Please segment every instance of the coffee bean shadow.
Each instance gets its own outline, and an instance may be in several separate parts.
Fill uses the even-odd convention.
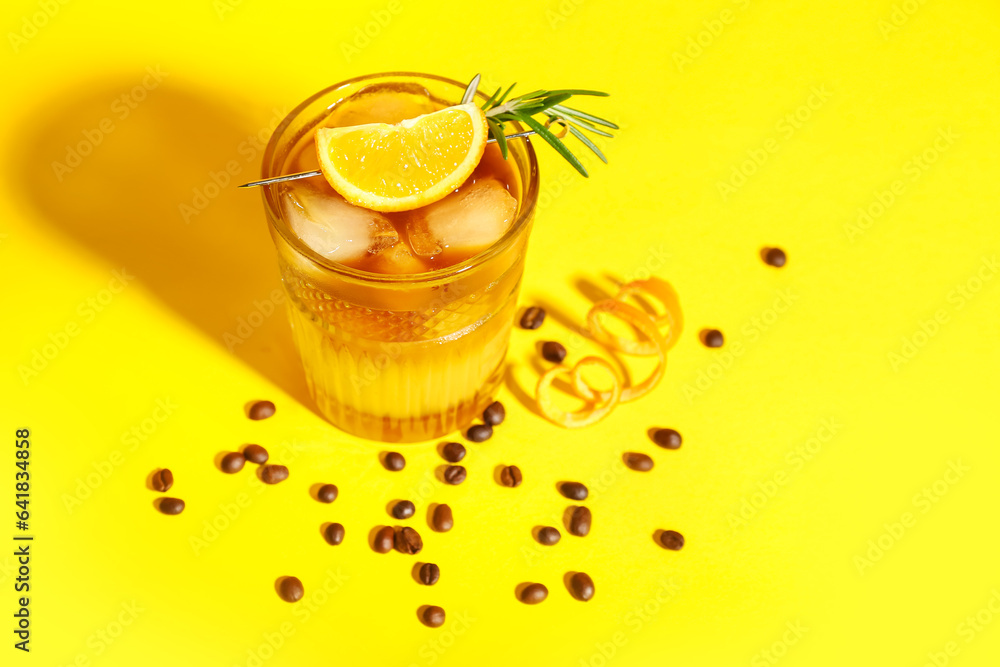
[[[422,605],[417,609],[416,613],[418,620],[421,624],[425,626],[427,625],[424,619],[425,612],[429,609],[431,605]]]
[[[536,543],[542,544],[539,538],[539,534],[542,529],[547,526],[537,525],[531,529],[531,534]]]
[[[444,484],[449,484],[445,479],[445,471],[452,465],[461,465],[459,464],[455,464],[447,463],[436,466],[434,470],[434,475],[436,480]]]
[[[426,516],[426,521],[429,528],[434,532],[442,533],[447,531],[439,531],[435,528],[434,521],[434,513],[437,508],[444,503],[430,503],[428,506]]]
[[[501,475],[502,471],[506,468],[506,464],[498,464],[493,471],[493,479],[497,485],[504,486],[502,482]]]
[[[162,470],[162,468],[156,468],[147,475],[146,482],[146,488],[152,491],[157,491],[153,484],[153,480],[154,476]]]
[[[215,455],[213,459],[214,466],[221,472],[228,475],[222,466],[222,461],[227,454],[231,453],[231,450],[222,450]],[[244,464],[244,468],[246,467]]]
[[[374,552],[378,553],[375,549],[376,538],[378,534],[386,525],[377,525],[371,529],[368,535],[368,545],[370,549]]]
[[[411,576],[415,582],[421,585],[424,585],[419,576],[420,570],[425,563],[423,562],[416,562],[411,570]]]
[[[311,485],[309,489],[309,494],[312,499],[323,504],[328,504],[320,502],[318,495],[319,491],[326,483],[318,482]]]
[[[395,519],[396,517],[393,516],[392,511],[395,505],[399,503],[403,499],[395,499],[388,502],[385,507],[388,516]]]
[[[14,180],[12,189],[48,226],[47,233],[55,232],[101,260],[111,270],[123,270],[136,278],[133,289],[147,290],[165,307],[193,325],[200,334],[214,342],[219,352],[248,366],[314,412],[282,304],[274,304],[273,295],[284,294],[259,192],[236,189],[238,184],[258,177],[263,146],[257,135],[267,136],[278,119],[274,109],[260,101],[224,100],[222,94],[196,88],[168,76],[130,109],[118,99],[143,81],[144,71],[137,72],[82,82],[67,90],[54,91],[46,102],[26,113],[27,122],[12,131],[13,141],[3,154]],[[188,364],[182,345],[136,348],[158,364]],[[138,370],[147,362],[140,358],[129,360]]]
[[[563,516],[563,524],[567,532],[571,535],[573,535],[571,528],[572,522],[572,518],[574,511],[578,505],[570,505],[565,509]]]
[[[447,445],[452,443],[454,441],[446,441],[439,443],[435,446],[435,450],[441,458],[445,458],[444,450]],[[466,447],[466,456],[469,449]],[[464,460],[464,455],[462,460]]]
[[[656,529],[652,536],[655,544],[660,547],[663,548],[661,541],[662,536],[665,531],[662,529]]]
[[[515,596],[517,600],[522,601],[522,597],[524,590],[535,582],[523,582],[518,584],[515,588]]]
[[[565,587],[569,593],[572,598],[576,599],[580,599],[574,594],[571,582],[571,578],[577,573],[574,571],[567,571],[563,577],[563,582]]]
[[[335,522],[325,522],[320,525],[320,534],[325,543],[332,545],[327,536],[327,531],[329,527]]]
[[[278,595],[279,599],[284,600],[281,593],[281,584],[291,577],[287,576],[281,576],[275,579],[274,584],[274,589],[276,594]]]

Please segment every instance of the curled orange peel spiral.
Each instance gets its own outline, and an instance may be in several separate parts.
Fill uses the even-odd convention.
[[[621,383],[615,370],[609,362],[599,357],[589,356],[578,361],[572,369],[562,364],[549,369],[539,379],[536,390],[536,405],[545,417],[557,424],[569,428],[578,428],[592,424],[607,416],[619,401],[621,394]],[[580,393],[580,387],[585,387],[588,395],[598,397],[587,408],[574,412],[565,411],[555,405],[552,395],[552,384],[555,379],[563,374],[570,374],[574,388]],[[595,390],[588,385],[582,376],[582,370],[588,367],[599,367],[607,371],[612,380],[611,390],[603,391]]]

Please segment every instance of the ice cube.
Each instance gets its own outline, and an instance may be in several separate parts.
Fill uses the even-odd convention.
[[[412,253],[406,242],[401,240],[394,245],[383,250],[373,257],[367,268],[373,272],[385,274],[411,274],[422,273],[428,270],[427,264]]]
[[[418,256],[431,257],[442,256],[453,262],[469,257],[490,246],[504,234],[513,222],[517,207],[517,201],[496,178],[484,178],[472,183],[467,182],[455,192],[437,202],[413,211],[407,223],[407,232],[410,245]]]
[[[338,104],[334,108],[323,124],[329,127],[341,127],[372,123],[395,123],[435,111],[439,108],[432,100],[428,91],[422,85],[398,83],[396,84],[374,84],[367,86]]]
[[[298,184],[287,188],[281,195],[288,225],[310,248],[334,261],[345,263],[360,260],[368,254],[375,254],[399,242],[399,236],[389,219],[380,213],[350,204],[329,187],[321,188],[309,185]]]

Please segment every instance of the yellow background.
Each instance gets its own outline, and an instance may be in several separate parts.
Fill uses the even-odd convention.
[[[540,0],[530,3],[225,1],[168,3],[8,0],[3,9],[0,248],[3,283],[2,473],[3,541],[13,532],[13,434],[22,425],[32,429],[32,653],[13,650],[13,547],[0,550],[1,663],[55,665],[553,664],[871,665],[994,664],[1000,658],[997,411],[998,253],[1000,8],[986,0],[837,2]],[[341,434],[313,413],[281,310],[230,352],[223,341],[280,286],[258,194],[225,186],[186,222],[181,211],[233,160],[241,183],[255,176],[260,157],[253,138],[306,96],[347,77],[397,68],[534,88],[583,86],[612,92],[587,106],[623,126],[586,182],[548,149],[540,149],[544,192],[528,256],[522,302],[545,302],[555,311],[541,330],[512,335],[506,421],[489,443],[469,447],[469,481],[456,488],[428,482],[440,460],[432,443],[405,447],[406,471],[389,475],[376,462],[379,446]],[[568,342],[574,357],[589,351],[570,331],[613,278],[640,277],[648,270],[673,281],[689,323],[657,391],[586,431],[563,431],[539,419],[519,399],[535,380],[536,343],[551,338]],[[425,551],[417,558],[372,553],[364,539],[394,498],[416,499],[421,525],[428,502],[449,502],[457,525],[447,536],[424,529]],[[594,531],[543,550],[530,541],[531,526],[557,522],[567,503],[553,488],[563,478],[591,483]],[[287,483],[263,489],[249,470],[227,477],[212,466],[217,454],[258,441],[293,471]],[[176,518],[158,514],[144,479],[159,466],[170,466],[188,509]],[[575,569],[592,574],[598,595],[586,605],[570,599],[561,579]],[[292,606],[277,599],[274,578],[288,573],[304,580],[307,601]],[[659,450],[645,436],[650,426],[673,426],[685,436],[680,451]],[[535,608],[516,602],[513,588],[526,580],[546,583],[550,599]],[[416,585],[409,569],[424,558],[441,564],[442,580],[433,589]],[[265,423],[246,420],[242,406],[254,398],[271,398],[279,413]],[[688,544],[679,554],[657,547],[651,534],[664,527],[684,532]],[[621,469],[624,450],[647,451],[657,463],[648,475]],[[526,481],[515,491],[490,479],[500,463],[519,464]],[[450,620],[436,631],[417,623],[418,605],[445,606]],[[70,172],[56,173],[87,132],[101,140]],[[342,496],[330,507],[308,498],[311,485],[337,482]],[[757,257],[767,243],[787,249],[788,267],[775,271]],[[343,546],[326,546],[319,526],[334,519],[348,529]],[[726,332],[727,347],[710,351],[696,340],[706,325]],[[114,294],[113,270],[135,276]],[[122,95],[145,98],[124,117]]]

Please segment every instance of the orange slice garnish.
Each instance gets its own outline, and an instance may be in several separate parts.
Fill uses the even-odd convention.
[[[317,129],[315,139],[320,167],[329,184],[350,203],[376,211],[389,212],[412,210],[440,200],[464,182],[473,171],[483,155],[488,137],[488,129],[484,113],[477,105],[471,103],[450,107],[395,124],[375,123],[355,126]]]

